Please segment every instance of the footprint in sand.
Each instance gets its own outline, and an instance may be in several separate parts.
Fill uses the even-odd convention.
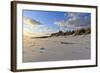
[[[43,53],[45,50],[45,48],[40,48],[40,53]]]

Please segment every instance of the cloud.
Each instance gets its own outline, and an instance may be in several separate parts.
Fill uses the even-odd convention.
[[[23,35],[27,36],[34,37],[46,36],[50,35],[50,34],[52,31],[50,28],[44,25],[39,25],[41,26],[38,26],[34,28],[23,28]]]
[[[91,19],[90,15],[85,15],[85,13],[81,13],[71,12],[67,14],[69,19],[65,21],[66,25],[73,25],[77,27],[81,27],[79,26],[83,27],[81,26],[85,27],[83,26],[89,26],[91,21],[89,20]]]
[[[24,29],[30,30],[30,29],[34,31],[36,30],[36,31],[40,32],[44,32],[51,31],[51,28],[43,24],[38,21],[31,18],[25,17],[23,19]],[[32,31],[31,30],[31,32],[32,32]]]
[[[51,31],[52,32],[53,32],[51,27],[47,26],[48,25],[43,24],[38,21],[28,17],[23,17],[23,35],[32,36],[36,36],[49,35]]]
[[[89,13],[89,15],[85,13],[72,12],[69,12],[64,14],[67,18],[67,19],[59,21],[54,22],[54,24],[56,24],[61,28],[69,28],[67,29],[72,28],[74,29],[75,27],[75,29],[77,28],[81,28],[90,27],[91,21],[91,15]]]
[[[53,32],[52,28],[46,25],[41,25],[33,29],[33,32],[36,32],[47,33]]]
[[[28,17],[23,17],[23,24],[33,26],[31,27],[35,27],[39,25],[43,25],[38,21]]]
[[[63,21],[56,21],[53,23],[61,27],[65,26],[65,22]]]

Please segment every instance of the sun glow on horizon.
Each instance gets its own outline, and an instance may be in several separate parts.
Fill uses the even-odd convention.
[[[23,35],[25,36],[32,37],[36,37],[47,36],[51,35],[49,33],[49,28],[48,27],[43,25],[39,22],[31,18],[25,17],[23,19],[23,28],[24,26],[23,31]]]
[[[48,33],[36,32],[33,33],[25,31],[23,33],[24,36],[33,37],[38,37],[45,36],[49,36],[51,34]]]

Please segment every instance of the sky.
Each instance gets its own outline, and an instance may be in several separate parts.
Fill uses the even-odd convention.
[[[46,35],[44,36],[48,35],[46,36],[50,35],[50,33],[58,32],[60,30],[64,32],[67,31],[69,31],[82,28],[90,27],[91,21],[91,15],[90,13],[86,13],[72,12],[62,12],[58,11],[60,12],[56,11],[58,12],[52,11],[45,11],[29,10],[23,10],[23,29],[24,35],[32,36],[34,37],[41,36]]]

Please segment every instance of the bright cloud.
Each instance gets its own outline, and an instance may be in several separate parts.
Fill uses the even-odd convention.
[[[54,24],[58,24],[57,25],[62,27],[65,26],[65,22],[63,21],[57,21],[55,22],[54,23]]]
[[[82,26],[80,27],[85,26],[89,26],[91,21],[89,20],[91,19],[90,15],[85,15],[85,13],[79,13],[71,12],[67,14],[69,18],[67,21],[64,22],[68,25],[73,25],[77,27],[79,27]]]
[[[43,25],[41,23],[31,18],[27,17],[23,17],[23,24],[29,25],[33,27],[35,27],[39,25]]]
[[[91,21],[91,16],[90,15],[86,15],[86,13],[79,13],[73,12],[69,12],[64,14],[67,18],[67,19],[59,21],[53,22],[56,24],[61,28],[63,29],[64,28],[70,29],[68,28],[74,29],[79,28],[90,27]]]

